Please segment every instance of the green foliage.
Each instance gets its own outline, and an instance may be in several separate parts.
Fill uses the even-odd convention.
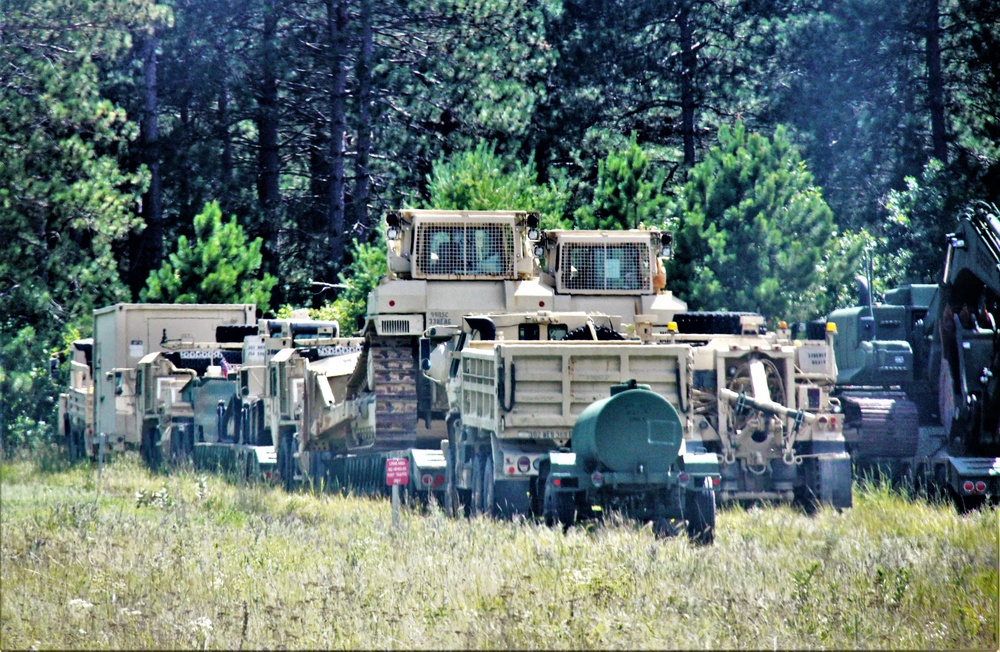
[[[854,266],[852,260],[826,259],[830,265],[824,270],[824,253],[832,250],[835,236],[832,215],[806,166],[780,126],[771,139],[756,133],[747,134],[741,121],[732,129],[720,128],[719,142],[690,173],[687,182],[678,192],[678,227],[674,258],[667,273],[675,292],[693,309],[755,311],[775,319],[806,320],[827,312],[833,302],[821,289]]]
[[[0,449],[7,451],[17,448],[35,449],[51,440],[55,430],[55,405],[58,389],[50,377],[48,360],[49,354],[44,341],[37,337],[36,329],[26,325],[11,338],[0,339],[0,444]]]
[[[461,153],[446,160],[442,158],[437,160],[428,179],[428,194],[427,207],[444,210],[527,210],[541,212],[543,228],[559,228],[564,225],[563,214],[567,194],[553,180],[544,185],[538,182],[532,159],[526,164],[497,155],[495,144],[480,142],[475,149]]]
[[[332,318],[339,322],[342,333],[349,333],[354,330],[360,318],[366,315],[368,294],[377,286],[380,280],[387,272],[386,252],[383,245],[354,241],[351,251],[352,262],[338,274],[338,280],[343,287],[336,299],[315,314],[314,318]]]
[[[888,214],[885,229],[886,246],[888,250],[900,253],[901,266],[887,273],[898,273],[898,280],[910,280],[916,282],[936,282],[943,268],[946,246],[945,235],[957,225],[957,217],[970,198],[970,189],[962,186],[961,177],[954,175],[939,160],[931,159],[925,167],[919,179],[906,176],[904,189],[890,190],[885,201],[885,207]]]
[[[207,203],[201,213],[194,217],[195,240],[189,244],[188,238],[182,235],[178,239],[176,252],[169,255],[162,267],[151,275],[140,297],[143,301],[175,303],[254,303],[263,309],[267,307],[276,279],[268,274],[259,277],[262,259],[261,250],[262,240],[258,238],[248,243],[243,230],[233,215],[228,223],[223,223],[218,202]]]
[[[88,326],[93,307],[131,298],[119,275],[120,251],[130,234],[140,226],[133,212],[146,183],[145,168],[132,172],[123,162],[138,129],[121,108],[102,95],[102,70],[120,64],[131,44],[130,31],[165,12],[148,0],[111,0],[97,4],[80,0],[5,1],[0,12],[0,150],[0,348],[4,378],[0,430],[5,443],[31,444],[51,434],[55,388],[47,379],[49,355],[67,328]]]
[[[610,152],[606,159],[599,162],[597,183],[592,204],[581,206],[575,213],[575,227],[581,229],[622,229],[637,228],[641,223],[650,226],[661,226],[664,220],[663,209],[668,200],[662,193],[665,176],[662,172],[653,174],[648,156],[638,145],[633,130],[626,150],[620,153]]]

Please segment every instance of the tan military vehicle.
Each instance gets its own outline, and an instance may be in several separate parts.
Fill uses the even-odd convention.
[[[190,342],[214,340],[217,327],[255,325],[255,306],[246,304],[116,304],[94,311],[94,337],[74,343],[69,391],[60,397],[60,432],[73,456],[96,455],[98,436],[105,433],[109,450],[121,451],[128,447],[139,447],[141,439],[141,420],[137,419],[136,389],[136,369],[140,360],[151,353],[177,349]]]
[[[590,313],[619,315],[624,323],[615,325],[615,330],[631,333],[637,318],[648,323],[658,331],[664,332],[676,313],[687,311],[686,304],[667,290],[664,262],[671,254],[672,234],[654,229],[635,229],[624,231],[557,230],[545,231],[537,247],[537,253],[544,258],[540,281],[554,290],[552,311],[562,312],[580,311]]]

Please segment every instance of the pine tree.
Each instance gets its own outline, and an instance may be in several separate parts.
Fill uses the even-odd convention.
[[[667,273],[675,292],[694,310],[732,310],[760,312],[769,318],[804,320],[814,318],[830,309],[823,286],[830,281],[829,259],[823,255],[834,247],[833,216],[807,168],[780,125],[771,139],[756,133],[748,134],[739,121],[733,129],[720,128],[718,145],[710,150],[703,161],[692,168],[687,182],[679,191],[679,224],[675,245],[676,256]],[[854,261],[837,261],[837,274],[844,275]]]
[[[562,216],[567,194],[554,182],[539,184],[532,160],[525,164],[498,155],[494,144],[480,142],[475,149],[457,155],[448,160],[438,158],[428,179],[429,199],[426,204],[428,208],[464,210],[528,210],[541,212],[543,228],[557,228],[563,226]]]
[[[254,303],[264,309],[268,304],[276,279],[268,274],[258,277],[262,262],[262,239],[258,238],[248,243],[242,227],[233,215],[228,223],[223,223],[218,202],[207,203],[204,210],[194,218],[195,240],[191,242],[183,235],[178,238],[176,252],[171,254],[160,269],[150,275],[146,288],[139,294],[142,301],[188,303]]]
[[[663,223],[663,208],[667,199],[662,193],[664,174],[653,174],[649,159],[636,142],[636,133],[632,132],[627,149],[620,153],[611,152],[605,160],[599,162],[598,176],[592,204],[583,206],[575,212],[575,227],[582,229],[623,229],[636,228],[641,224],[651,225]]]

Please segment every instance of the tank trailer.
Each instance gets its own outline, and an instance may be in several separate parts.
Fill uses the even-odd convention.
[[[658,394],[633,381],[611,386],[611,395],[588,406],[579,416],[573,428],[570,451],[550,452],[550,468],[545,487],[543,513],[547,524],[561,523],[566,528],[581,519],[613,510],[638,520],[652,522],[654,531],[661,536],[673,534],[683,527],[692,540],[704,544],[714,541],[716,502],[715,488],[721,480],[718,455],[688,450],[681,416],[671,403]]]

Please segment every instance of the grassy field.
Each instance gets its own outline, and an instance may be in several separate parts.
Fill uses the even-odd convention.
[[[0,648],[509,648],[795,648],[998,649],[998,514],[995,508],[959,518],[950,507],[905,500],[884,487],[870,486],[856,491],[854,508],[843,513],[825,510],[811,518],[786,507],[721,510],[715,546],[697,548],[684,539],[656,540],[648,529],[620,522],[562,533],[534,523],[452,520],[433,508],[427,515],[404,510],[399,531],[392,530],[389,501],[304,493],[293,495],[268,487],[248,487],[184,471],[166,477],[148,474],[134,458],[120,457],[98,478],[94,468],[25,461],[0,463]]]

